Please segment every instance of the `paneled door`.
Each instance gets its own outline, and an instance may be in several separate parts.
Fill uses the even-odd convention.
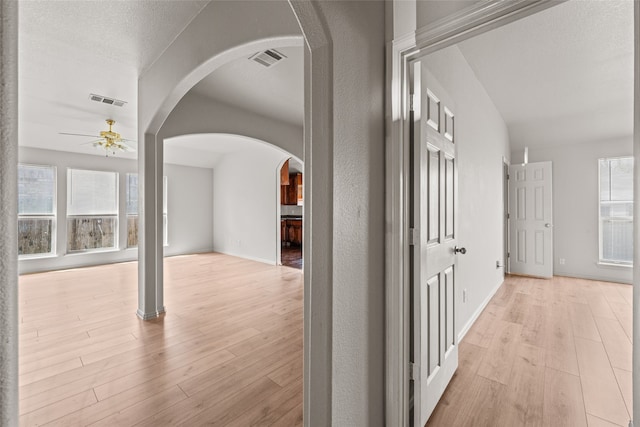
[[[456,327],[456,262],[458,254],[464,254],[467,250],[457,247],[457,172],[455,127],[456,123],[455,109],[449,96],[428,70],[424,62],[418,61],[412,66],[412,151],[410,241],[412,281],[412,366],[413,414],[415,426],[424,426],[457,368],[458,362],[458,347]]]
[[[552,162],[538,162],[510,166],[509,178],[510,220],[510,273],[547,278],[552,277],[553,273],[552,190]]]

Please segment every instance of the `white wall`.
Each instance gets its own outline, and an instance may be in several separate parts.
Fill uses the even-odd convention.
[[[458,333],[465,332],[486,302],[503,282],[504,270],[496,268],[496,261],[503,259],[503,186],[502,171],[503,157],[509,159],[510,155],[508,132],[504,121],[458,48],[453,46],[427,56],[425,62],[436,78],[453,99],[455,104],[458,166],[459,205],[458,216],[459,226],[458,245],[467,248],[467,254],[459,257],[457,281],[458,321]],[[461,292],[467,288],[467,303],[462,303]]]
[[[109,157],[21,147],[19,153],[19,162],[24,163],[57,166],[56,255],[47,257],[19,260],[20,274],[118,262],[138,260],[138,249],[126,249],[126,173],[137,173],[137,161],[115,157]],[[93,170],[114,171],[119,173],[119,248],[111,251],[66,254],[67,167]],[[165,255],[172,255],[212,251],[212,181],[213,171],[209,169],[173,165],[167,164],[164,173],[168,181],[168,226],[169,246],[165,247]]]
[[[213,247],[214,251],[273,264],[277,264],[277,252],[278,244],[277,237],[280,232],[279,214],[280,206],[279,183],[280,171],[279,167],[289,155],[266,144],[255,146],[250,149],[226,154],[218,161],[213,174]]]
[[[168,180],[168,245],[164,249],[165,256],[193,253],[209,252],[213,250],[213,227],[211,219],[213,214],[213,170],[208,168],[191,167],[164,163],[164,174]]]
[[[529,162],[549,161],[553,162],[553,192],[554,274],[558,275],[626,283],[632,283],[632,269],[627,267],[608,266],[598,265],[599,252],[598,247],[598,187],[598,158],[610,157],[633,156],[633,142],[630,136],[625,138],[572,145],[529,149]],[[513,161],[523,161],[523,151],[513,151],[512,156]],[[559,265],[559,258],[565,258],[565,265]]]

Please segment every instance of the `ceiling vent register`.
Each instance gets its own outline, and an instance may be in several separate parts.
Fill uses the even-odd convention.
[[[120,100],[100,95],[94,94],[90,94],[89,98],[93,101],[99,102],[120,107],[122,107],[128,102]]]
[[[274,49],[269,49],[263,52],[259,52],[250,57],[249,59],[254,61],[266,67],[270,67],[276,64],[282,60],[286,58],[286,56]]]

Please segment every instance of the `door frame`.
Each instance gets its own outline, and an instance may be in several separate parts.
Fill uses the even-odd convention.
[[[388,46],[387,61],[388,78],[386,91],[389,100],[387,104],[386,171],[386,249],[386,330],[386,378],[385,411],[386,425],[408,426],[410,422],[409,407],[410,318],[409,213],[409,188],[410,176],[409,65],[412,60],[541,11],[565,1],[543,0],[489,0],[480,2],[399,38],[395,38]],[[640,2],[635,1],[635,59],[634,156],[636,165],[640,164],[640,44]],[[635,291],[640,285],[640,269],[634,269],[634,276],[634,324],[640,323],[640,292]],[[640,374],[634,380],[634,413],[640,413]],[[640,368],[640,327],[634,329],[634,341],[639,346],[637,351],[634,345],[634,367]],[[634,196],[640,201],[640,173],[636,172]],[[640,205],[635,204],[634,221],[640,224]],[[634,233],[635,247],[640,247],[640,233]],[[640,251],[635,251],[634,261],[640,264]]]
[[[510,273],[510,222],[509,197],[509,181],[510,177],[509,172],[509,162],[504,156],[502,160],[503,178],[503,264],[502,266],[504,275]]]

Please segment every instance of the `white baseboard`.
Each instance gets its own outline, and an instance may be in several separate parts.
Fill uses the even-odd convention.
[[[480,315],[484,309],[498,290],[504,283],[504,278],[502,282],[498,283],[496,287],[493,289],[491,291],[484,301],[482,302],[478,308],[473,314],[469,320],[458,334],[458,342],[461,341]]]
[[[610,276],[587,275],[583,274],[576,274],[568,272],[554,272],[554,276],[558,276],[575,278],[588,280],[592,280],[606,282],[619,283],[632,285],[632,281],[618,278],[614,278]]]
[[[277,265],[277,263],[273,260],[272,260],[256,257],[251,256],[244,254],[235,253],[231,251],[227,251],[217,250],[214,249],[214,252],[216,252],[236,257],[246,259],[271,265]]]

